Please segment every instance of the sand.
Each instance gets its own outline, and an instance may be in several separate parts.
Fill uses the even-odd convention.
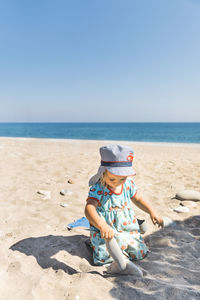
[[[151,223],[149,216],[139,209],[135,209],[138,218],[145,218],[148,226],[148,230],[144,237],[151,251],[147,258],[137,263],[144,273],[143,279],[136,279],[128,275],[111,276],[106,273],[106,267],[94,266],[92,260],[92,251],[85,243],[89,236],[89,230],[82,228],[76,228],[70,231],[66,228],[67,224],[84,216],[84,208],[88,190],[88,178],[97,171],[100,160],[98,150],[100,146],[109,142],[97,141],[28,139],[0,138],[0,145],[0,293],[0,299],[5,300],[24,300],[105,299],[200,299],[200,202],[185,202],[189,208],[189,212],[179,213],[172,210],[182,202],[173,198],[178,190],[189,189],[200,191],[200,145],[177,144],[139,143],[123,142],[123,144],[130,145],[135,151],[134,167],[136,171],[135,181],[144,198],[150,202],[160,216],[166,216],[175,221],[172,226],[160,230]],[[48,198],[38,193],[41,189],[50,192]],[[59,193],[63,188],[71,192],[64,196]],[[68,184],[69,178],[74,183]]]

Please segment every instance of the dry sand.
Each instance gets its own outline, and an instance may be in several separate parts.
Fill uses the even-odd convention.
[[[0,300],[24,300],[107,299],[200,299],[200,202],[185,202],[191,211],[184,213],[175,213],[172,208],[179,206],[180,201],[172,198],[182,188],[200,191],[200,145],[134,143],[122,142],[133,147],[135,154],[134,167],[137,173],[135,180],[139,190],[161,216],[167,216],[176,221],[173,227],[158,229],[152,225],[148,215],[136,208],[137,217],[146,218],[149,229],[145,236],[146,241],[151,251],[148,257],[137,263],[144,272],[144,277],[137,280],[128,275],[110,276],[106,273],[106,267],[93,266],[91,249],[85,244],[90,232],[83,228],[78,228],[68,231],[66,225],[84,216],[83,212],[88,191],[88,178],[97,170],[100,160],[98,150],[99,146],[110,143],[101,141],[28,139],[0,138],[0,145],[0,256]],[[38,194],[38,190],[46,190],[51,192],[50,199]],[[59,195],[62,189],[69,189],[72,194],[64,196]],[[60,207],[61,203],[66,203],[67,207]],[[69,178],[73,180],[73,184],[68,183]]]

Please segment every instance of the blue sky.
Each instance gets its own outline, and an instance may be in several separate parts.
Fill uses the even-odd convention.
[[[113,122],[183,121],[200,122],[200,0],[194,0],[69,0],[12,0],[0,0],[0,122]]]

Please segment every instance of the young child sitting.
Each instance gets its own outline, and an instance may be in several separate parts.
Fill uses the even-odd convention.
[[[154,225],[163,226],[163,219],[157,216],[150,204],[142,198],[142,197],[137,191],[136,185],[130,176],[135,175],[135,173],[132,167],[133,157],[133,151],[130,147],[114,144],[100,147],[101,165],[98,170],[97,174],[92,177],[89,182],[90,188],[85,209],[85,214],[90,223],[90,237],[93,250],[93,259],[95,265],[100,265],[107,264],[113,261],[106,246],[106,242],[114,238],[119,246],[123,254],[131,261],[143,259],[148,254],[148,249],[141,235],[139,225],[133,209],[130,202],[132,202],[138,207],[149,214]]]

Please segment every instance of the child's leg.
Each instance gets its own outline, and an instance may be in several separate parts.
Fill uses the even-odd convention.
[[[126,268],[126,264],[125,257],[122,252],[117,243],[116,239],[114,238],[110,239],[112,240],[106,240],[106,246],[108,250],[109,253],[112,257],[117,263],[120,268],[121,271],[124,271]]]
[[[113,239],[109,240],[106,240],[106,244],[108,251],[112,257],[113,257],[114,261],[110,267],[107,269],[112,273],[116,273],[120,272],[123,274],[127,274],[134,275],[140,277],[144,276],[143,275],[142,271],[133,263],[127,259],[126,259],[117,243],[117,242],[114,237]]]
[[[101,235],[99,231],[95,230],[91,230],[90,233],[91,233],[90,238],[91,243],[93,251],[93,260],[95,265],[102,265],[107,264],[112,262],[113,260],[108,251],[107,250],[105,240],[101,238]]]

